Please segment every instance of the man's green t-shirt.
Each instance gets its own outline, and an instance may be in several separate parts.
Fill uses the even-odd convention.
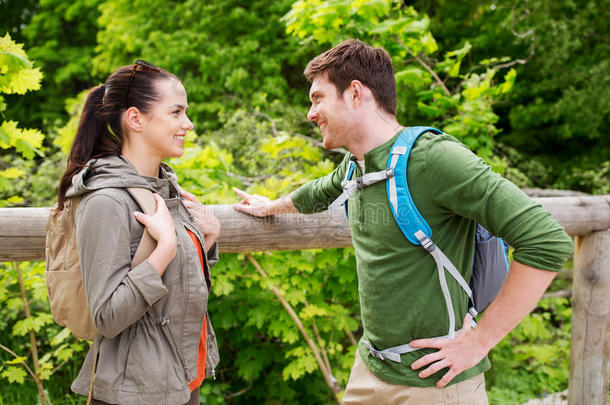
[[[484,162],[451,136],[425,133],[416,142],[409,157],[407,175],[408,186],[415,205],[431,227],[433,240],[460,271],[467,281],[470,277],[473,256],[475,227],[478,222],[495,235],[500,236],[514,248],[513,258],[519,262],[542,270],[559,271],[572,251],[572,242],[565,232],[540,205],[532,200],[513,184],[492,171]],[[364,341],[368,340],[379,350],[408,343],[414,339],[447,335],[449,320],[434,260],[426,250],[408,242],[395,221],[389,206],[385,182],[378,182],[357,192],[348,200],[349,222],[356,257]],[[360,340],[359,353],[371,372],[387,382],[409,386],[433,386],[448,369],[443,370],[425,379],[421,378],[409,367],[414,361],[436,349],[425,349],[401,355],[402,363],[374,358]],[[331,174],[305,184],[292,194],[292,202],[300,213],[322,212],[342,193],[341,182],[344,178],[349,162],[349,154]],[[365,154],[365,172],[374,172],[386,169],[389,152],[398,135]],[[468,307],[468,298],[455,279],[446,276],[455,312],[456,328],[460,328]],[[491,362],[486,358],[475,367],[460,374],[451,383],[462,381],[489,369]],[[357,164],[352,178],[362,176],[361,169]]]

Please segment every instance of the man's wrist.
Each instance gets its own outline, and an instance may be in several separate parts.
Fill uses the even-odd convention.
[[[297,212],[292,202],[291,193],[275,200],[272,200],[269,209],[268,215],[272,215],[288,213],[293,213]]]
[[[480,348],[485,351],[485,354],[489,353],[494,346],[503,338],[503,336],[499,337],[497,335],[497,331],[491,330],[490,328],[486,328],[484,324],[482,327],[480,322],[472,331],[475,344]]]

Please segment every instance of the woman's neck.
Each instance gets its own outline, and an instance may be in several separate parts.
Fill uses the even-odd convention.
[[[155,177],[159,177],[159,170],[161,162],[161,159],[152,157],[147,153],[143,151],[137,152],[132,148],[127,145],[125,145],[122,149],[121,153],[136,169],[139,174],[144,176]]]

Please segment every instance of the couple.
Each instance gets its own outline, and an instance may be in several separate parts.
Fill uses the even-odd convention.
[[[142,61],[120,69],[89,95],[58,194],[60,208],[67,197],[83,195],[77,217],[78,246],[86,293],[95,324],[103,336],[93,388],[94,404],[199,404],[198,388],[218,363],[217,345],[206,307],[210,285],[209,268],[218,260],[216,240],[221,225],[194,196],[180,189],[170,168],[160,162],[164,158],[182,155],[184,133],[193,127],[186,114],[186,93],[176,76]],[[450,321],[433,260],[423,249],[408,243],[395,222],[381,224],[364,206],[384,207],[392,218],[383,181],[357,191],[348,201],[349,221],[356,255],[364,335],[360,342],[342,403],[348,404],[487,404],[483,374],[490,366],[487,354],[534,306],[573,249],[570,239],[548,214],[512,184],[492,172],[490,168],[454,138],[427,132],[419,137],[410,155],[407,176],[413,201],[432,228],[436,243],[468,280],[470,275],[475,227],[478,222],[514,247],[514,260],[503,288],[473,330],[468,316],[459,324],[468,308],[468,298],[456,282],[449,283],[458,334],[452,339],[425,339],[445,334]],[[352,161],[356,163],[353,178],[386,169],[389,150],[403,128],[396,120],[396,91],[392,62],[386,51],[349,39],[313,59],[305,68],[305,77],[311,82],[309,119],[320,127],[325,148],[345,147],[351,152],[332,173],[304,185],[291,194],[273,201],[237,190],[242,200],[234,209],[256,216],[324,211],[344,191],[341,184]],[[141,214],[124,187],[144,187],[156,192],[157,212],[152,216]],[[158,244],[146,261],[130,270],[130,262],[143,231],[143,224]],[[75,392],[87,395],[98,343],[96,339],[73,386]],[[380,358],[373,350],[408,344],[417,350],[401,355],[398,362]]]

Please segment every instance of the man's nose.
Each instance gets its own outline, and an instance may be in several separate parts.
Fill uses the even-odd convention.
[[[314,121],[317,119],[318,113],[316,108],[312,105],[307,115],[307,119],[310,121]]]

